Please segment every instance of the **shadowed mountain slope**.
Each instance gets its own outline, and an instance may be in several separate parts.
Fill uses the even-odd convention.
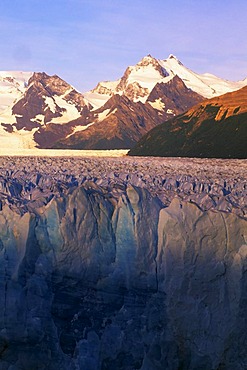
[[[247,148],[246,144],[247,136],[247,86],[237,91],[229,93],[203,102],[195,106],[185,113],[158,126],[143,137],[140,141],[129,153],[129,155],[148,156],[170,156],[222,158],[247,158]]]

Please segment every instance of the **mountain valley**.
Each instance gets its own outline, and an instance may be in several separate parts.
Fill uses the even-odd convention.
[[[15,147],[20,149],[35,148],[78,149],[126,149],[131,148],[146,134],[153,128],[175,116],[183,113],[198,103],[208,98],[239,89],[247,84],[247,80],[236,82],[226,81],[209,74],[199,75],[186,68],[175,56],[171,55],[165,60],[155,59],[149,54],[134,66],[128,67],[120,79],[113,82],[101,82],[92,90],[83,94],[79,93],[73,87],[56,75],[50,76],[43,72],[0,72],[0,135],[2,148]]]

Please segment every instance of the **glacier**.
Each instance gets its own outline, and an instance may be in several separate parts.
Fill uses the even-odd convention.
[[[1,210],[0,215],[0,370],[35,369],[61,370],[90,369],[192,370],[209,369],[243,370],[247,368],[246,300],[247,284],[247,229],[246,218],[231,209],[219,210],[215,202],[214,208],[203,209],[199,198],[193,202],[189,201],[185,187],[190,181],[189,176],[184,181],[184,197],[178,196],[176,178],[181,175],[176,160],[155,160],[149,170],[150,177],[155,170],[159,180],[156,166],[165,166],[171,184],[163,189],[170,201],[165,204],[159,192],[159,184],[150,181],[149,186],[131,171],[128,179],[121,182],[123,159],[69,159],[15,158],[11,157],[0,163]],[[125,169],[138,166],[138,172],[145,179],[144,167],[151,164],[150,160],[126,159]],[[215,177],[220,168],[224,174],[223,161],[207,161],[204,168],[215,167]],[[225,178],[225,185],[231,190],[232,179]],[[95,175],[101,169],[106,178]],[[238,183],[238,193],[246,187]],[[184,167],[188,168],[190,161],[184,161]],[[85,176],[87,165],[92,169]],[[80,182],[80,175],[89,178]],[[169,167],[175,178],[171,181]],[[244,169],[244,161],[239,161]],[[66,174],[65,169],[72,171]]]

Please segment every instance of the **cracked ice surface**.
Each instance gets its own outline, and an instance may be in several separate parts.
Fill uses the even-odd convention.
[[[246,302],[247,241],[245,212],[246,206],[246,161],[142,158],[5,157],[0,159],[0,195],[3,204],[0,219],[0,369],[8,370],[23,369],[72,370],[85,369],[152,370],[247,369]],[[198,208],[211,209],[203,212]]]
[[[118,199],[120,195],[124,193],[128,184],[148,189],[152,195],[157,195],[166,207],[174,197],[197,204],[201,210],[218,210],[224,212],[232,212],[242,217],[247,218],[247,160],[198,159],[192,158],[112,157],[28,157],[16,156],[14,157],[0,157],[0,200],[8,205],[19,213],[23,213],[34,210],[48,203],[52,198],[69,192],[82,184],[94,188],[98,186],[113,202]]]

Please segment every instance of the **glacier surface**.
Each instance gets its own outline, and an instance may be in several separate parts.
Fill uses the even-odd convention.
[[[247,251],[246,194],[246,161],[194,160],[189,159],[87,158],[33,158],[9,157],[0,159],[0,307],[0,370],[32,369],[65,370],[86,369],[197,370],[201,369],[242,370],[247,369],[246,301],[247,297],[246,262]],[[205,197],[212,200],[207,204]]]

